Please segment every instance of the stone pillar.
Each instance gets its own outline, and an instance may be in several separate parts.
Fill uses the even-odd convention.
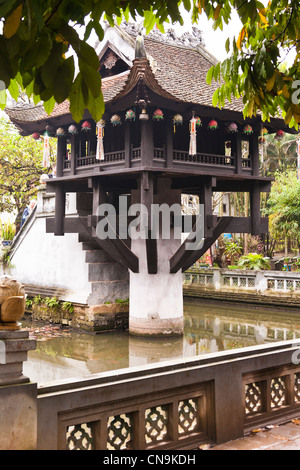
[[[140,238],[131,241],[131,249],[139,257],[139,273],[130,273],[129,289],[130,293],[129,312],[129,330],[131,334],[149,336],[183,335],[183,285],[182,272],[180,271],[174,274],[170,274],[170,263],[169,261],[172,256],[181,245],[181,239],[174,237],[174,231],[171,227],[169,239],[164,239],[159,231],[157,242],[157,273],[150,274],[148,269],[149,263],[149,253],[147,260],[146,247],[146,240]],[[153,202],[159,205],[165,204],[170,208],[173,204],[177,204],[181,205],[181,190],[170,190],[170,182],[166,179],[157,180],[156,190],[153,196]],[[153,256],[155,256],[155,250],[153,250]],[[135,196],[139,197],[138,191]],[[136,201],[133,196],[133,202],[138,202]]]
[[[24,330],[8,330],[2,329],[0,332],[0,433],[0,450],[36,450],[37,440],[37,384],[29,382],[31,380],[23,375],[23,362],[27,360],[27,354],[29,350],[34,350],[36,346],[35,340],[29,339],[29,333]]]

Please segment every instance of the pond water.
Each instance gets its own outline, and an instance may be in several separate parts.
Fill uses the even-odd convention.
[[[189,300],[184,303],[184,337],[176,338],[142,339],[137,337],[133,337],[126,332],[111,332],[96,334],[81,333],[56,325],[44,325],[23,321],[23,327],[29,329],[31,337],[37,338],[37,347],[35,351],[29,351],[28,358],[23,367],[24,375],[41,385],[51,381],[76,377],[84,377],[97,373],[147,364],[192,357],[204,354],[278,341],[300,338],[300,311],[291,311],[273,308],[266,308],[226,303],[209,302],[201,300]]]

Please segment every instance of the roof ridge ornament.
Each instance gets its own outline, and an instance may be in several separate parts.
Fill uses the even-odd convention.
[[[136,39],[135,54],[135,59],[143,58],[147,58],[147,57],[144,44],[144,38],[142,35],[138,35]]]

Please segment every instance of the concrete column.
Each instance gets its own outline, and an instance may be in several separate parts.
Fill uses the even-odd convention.
[[[146,241],[140,238],[131,241],[131,249],[139,258],[139,273],[134,273],[130,272],[130,278],[129,287],[130,295],[129,330],[131,334],[151,336],[179,335],[183,335],[183,292],[182,271],[175,274],[170,274],[170,267],[169,260],[181,244],[181,240],[174,237],[174,231],[171,227],[169,239],[164,239],[159,231],[157,242],[157,274],[149,274],[146,252]],[[154,196],[154,203],[159,205],[166,204],[169,208],[174,204],[181,204],[181,194],[180,190],[170,190],[170,182],[166,179],[157,180],[157,190]],[[140,201],[140,193],[136,192],[133,196],[133,202],[137,202],[137,197]]]
[[[29,339],[29,332],[22,330],[17,330],[13,331],[1,330],[0,333],[0,440],[0,450],[36,450],[37,442],[37,384],[29,382],[31,380],[23,375],[23,362],[27,360],[27,352],[36,348],[36,341]]]

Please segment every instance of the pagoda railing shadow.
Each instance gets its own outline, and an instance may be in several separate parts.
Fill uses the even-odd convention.
[[[212,167],[217,168],[223,172],[234,173],[236,169],[236,157],[231,155],[230,156],[224,155],[204,153],[198,153],[195,155],[190,155],[188,151],[177,150],[173,150],[171,164],[167,159],[167,152],[165,147],[160,148],[156,147],[153,150],[153,166],[171,166],[183,168],[203,167],[205,168]],[[105,153],[103,161],[97,160],[95,155],[84,156],[82,157],[77,156],[74,166],[76,172],[81,172],[90,168],[100,166],[104,170],[113,167],[139,167],[142,163],[142,155],[140,146],[135,148],[131,146],[129,153],[128,161],[126,161],[126,150],[121,150]],[[241,167],[243,172],[247,172],[252,171],[251,157],[242,158]],[[72,163],[70,159],[65,159],[64,164],[64,173],[67,174],[71,171]]]
[[[39,387],[38,392],[38,450],[139,450],[196,449],[202,443],[220,443],[241,437],[255,426],[264,426],[289,420],[298,415],[300,410],[300,385],[299,340],[293,340],[207,354],[191,359],[186,359],[152,365],[96,374],[89,378],[61,381]]]

